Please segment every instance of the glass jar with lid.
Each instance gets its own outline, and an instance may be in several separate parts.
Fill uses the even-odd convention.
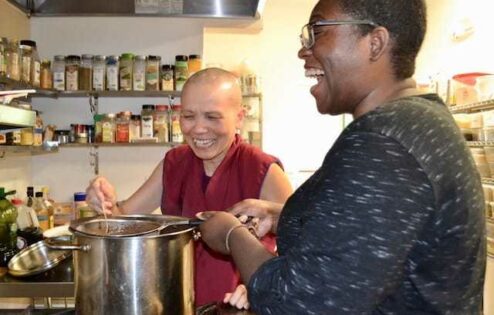
[[[105,115],[104,115],[102,119],[102,142],[105,143],[114,143],[115,141],[115,133],[116,129],[115,118],[115,114],[113,113],[109,113]]]
[[[64,91],[65,89],[65,56],[61,55],[56,55],[54,57],[52,73],[53,79],[52,78],[53,84],[53,88],[56,90],[60,91]]]
[[[21,62],[19,50],[19,43],[17,40],[13,40],[8,43],[6,55],[7,61],[7,77],[13,80],[20,80],[21,76]]]
[[[175,90],[180,91],[182,91],[183,86],[188,78],[189,74],[188,65],[188,57],[184,55],[177,55],[175,58]]]
[[[6,58],[8,46],[8,42],[7,38],[3,37],[0,37],[0,76],[6,76],[7,60],[7,56]]]
[[[41,62],[40,83],[40,87],[43,89],[52,89],[53,87],[52,77],[51,66],[51,61],[49,60],[44,60]]]
[[[92,83],[93,61],[93,55],[89,54],[83,54],[80,69],[79,80],[80,84],[79,89],[81,90],[88,91],[92,90]]]
[[[29,84],[31,80],[31,67],[33,51],[33,42],[29,40],[21,40],[19,45],[21,57],[21,81]]]
[[[103,117],[106,115],[102,114],[96,114],[93,116],[94,122],[94,137],[95,143],[101,143],[102,141],[102,123]]]
[[[31,67],[31,75],[30,80],[31,84],[35,87],[40,87],[41,64],[41,62],[37,49],[36,42],[31,40],[32,44],[32,48]]]
[[[146,64],[147,60],[146,56],[140,55],[138,55],[134,57],[133,71],[133,90],[138,91],[144,91],[146,86],[145,87],[146,77]]]
[[[158,140],[158,142],[162,142],[164,143],[169,142],[169,106],[165,105],[156,105],[154,113],[154,120],[153,125],[154,131],[154,135]]]
[[[145,104],[147,105],[142,105],[141,116],[141,137],[144,138],[152,138],[154,133],[153,126],[154,114],[155,106],[153,105]]]
[[[134,54],[130,53],[123,53],[120,58],[119,69],[119,73],[120,85],[119,89],[123,91],[128,91],[132,90],[133,76],[133,70]]]
[[[106,57],[106,89],[110,91],[118,91],[119,89],[119,56],[113,55]]]
[[[79,71],[81,60],[80,56],[74,55],[70,55],[66,57],[65,66],[65,73],[66,85],[65,90],[70,91],[75,91],[79,90]]]
[[[129,143],[129,129],[130,125],[131,113],[130,111],[125,111],[117,114],[116,119],[116,142],[119,143]]]
[[[146,90],[149,91],[158,91],[159,89],[159,79],[160,65],[161,57],[159,56],[148,56],[147,62],[146,65]]]

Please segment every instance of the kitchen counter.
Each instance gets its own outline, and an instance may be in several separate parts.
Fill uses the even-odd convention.
[[[38,275],[20,278],[6,274],[0,277],[0,297],[73,297],[75,288],[74,283],[74,276],[72,259],[69,258],[60,263],[59,265],[50,270]],[[215,304],[205,305],[198,308],[197,315],[254,315],[254,313],[247,311],[242,311],[225,304],[219,303]],[[42,310],[37,310],[29,309],[29,314],[75,314],[74,309]],[[26,310],[9,310],[9,314],[26,314]]]

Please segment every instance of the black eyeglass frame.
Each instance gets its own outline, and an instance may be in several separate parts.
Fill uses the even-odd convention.
[[[300,38],[301,43],[304,48],[309,49],[315,44],[315,40],[314,27],[317,26],[345,25],[368,25],[373,27],[377,27],[379,25],[374,22],[370,20],[320,20],[314,22],[308,23],[303,26],[301,31]],[[304,30],[307,29],[308,38],[304,38]]]

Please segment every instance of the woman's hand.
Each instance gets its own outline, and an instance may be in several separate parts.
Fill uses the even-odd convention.
[[[234,227],[243,224],[235,216],[227,212],[219,211],[209,211],[201,213],[201,218],[206,220],[205,222],[199,225],[202,240],[212,249],[217,252],[224,254],[230,254],[230,253],[226,246],[226,239],[228,232]]]
[[[279,216],[282,210],[283,204],[257,199],[246,199],[239,202],[232,206],[228,211],[234,215],[239,216],[241,222],[247,219],[247,216],[254,216],[253,222],[256,226],[256,232],[258,237],[262,237],[268,233],[271,232],[275,234],[276,232]]]
[[[223,303],[227,303],[237,308],[238,309],[249,309],[250,306],[248,300],[247,289],[245,285],[241,284],[236,287],[236,289],[231,293],[227,293],[223,299]]]
[[[102,215],[104,209],[107,214],[113,214],[119,211],[118,210],[116,204],[117,196],[114,188],[104,176],[98,176],[92,180],[86,190],[86,200],[89,206],[96,211]]]

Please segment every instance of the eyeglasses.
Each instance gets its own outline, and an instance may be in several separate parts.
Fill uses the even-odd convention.
[[[341,21],[335,20],[320,20],[315,22],[309,23],[303,26],[300,37],[301,43],[304,48],[309,49],[313,46],[315,42],[314,27],[319,26],[342,25],[368,25],[373,27],[377,27],[377,24],[369,20],[339,20]]]

